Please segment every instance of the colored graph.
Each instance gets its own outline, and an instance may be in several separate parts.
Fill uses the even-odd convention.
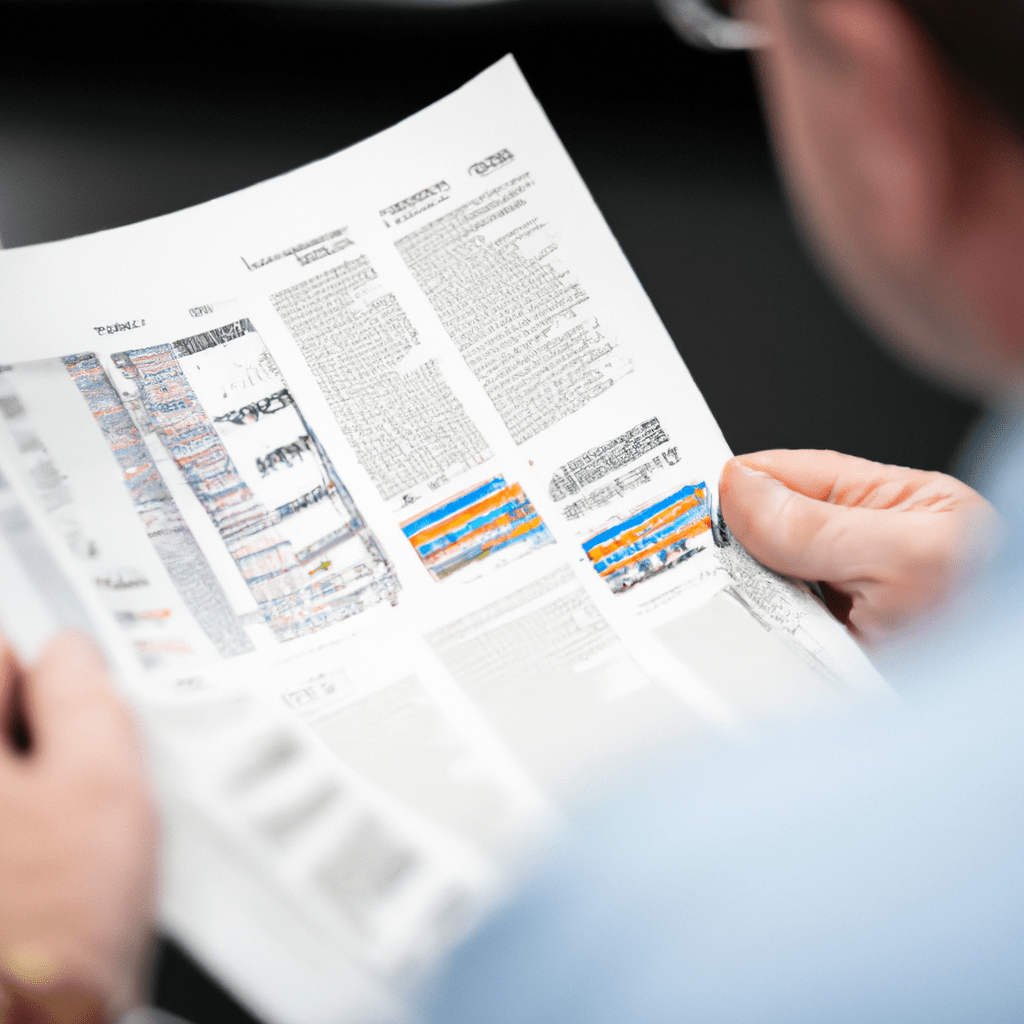
[[[454,497],[401,524],[401,528],[434,578],[439,580],[468,565],[516,546],[512,554],[517,556],[554,541],[552,535],[518,484],[507,484],[503,476],[497,476],[483,484],[462,492]]]
[[[248,319],[176,342],[111,355],[122,376],[121,386],[135,393],[151,428],[205,510],[233,559],[263,619],[278,641],[304,636],[383,601],[396,602],[399,583],[387,557],[361,517],[325,450],[302,414],[272,358]]]
[[[674,568],[704,548],[691,546],[692,539],[711,530],[710,498],[706,484],[702,482],[682,489],[645,507],[623,522],[601,532],[584,542],[583,548],[595,569],[609,584],[613,592],[621,592],[667,569]]]
[[[93,352],[64,356],[62,362],[83,397],[119,465],[136,511],[156,552],[163,563],[175,587],[201,628],[224,658],[253,650],[252,642],[231,610],[223,591],[188,527],[135,423]],[[161,651],[151,644],[146,646],[136,643],[143,659],[155,663]],[[106,586],[113,587],[114,583],[108,579]]]

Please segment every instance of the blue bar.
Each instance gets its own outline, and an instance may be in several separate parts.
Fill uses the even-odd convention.
[[[418,519],[402,527],[404,534],[409,538],[429,526],[434,525],[492,494],[503,489],[507,486],[503,476],[498,476],[472,491],[465,494],[432,511],[425,514]]]
[[[453,546],[461,541],[464,537],[494,521],[504,515],[510,515],[518,508],[525,507],[520,501],[509,501],[484,515],[476,517],[459,527],[446,532],[416,547],[423,558],[439,548]],[[510,524],[504,524],[503,528],[508,528]]]
[[[647,520],[684,498],[693,495],[700,489],[706,489],[706,483],[688,486],[658,502],[646,508],[628,520],[593,537],[583,544],[583,548],[588,554],[593,547],[612,539],[622,532],[641,525]]]
[[[640,554],[646,549],[651,549],[651,555],[662,549],[661,544],[664,539],[681,527],[703,519],[707,514],[706,508],[698,506],[684,515],[672,521],[657,531],[642,538],[611,553],[604,558],[594,563],[594,569],[600,573],[609,566],[622,561],[636,554]]]

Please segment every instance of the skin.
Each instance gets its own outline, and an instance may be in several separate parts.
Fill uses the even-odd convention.
[[[4,825],[0,830],[0,1005],[0,1020],[98,1021],[112,1019],[142,1001],[155,909],[158,822],[148,788],[144,753],[133,717],[116,695],[102,654],[87,636],[69,632],[49,642],[34,665],[23,667],[9,646],[0,642],[0,788]]]
[[[877,647],[896,637],[947,601],[971,574],[992,538],[999,535],[999,521],[986,501],[966,485],[947,475],[883,465],[829,451],[768,451],[733,459],[723,472],[720,495],[725,517],[735,536],[762,562],[792,577],[825,582],[840,599],[830,601],[832,609],[861,641]]]
[[[889,0],[749,0],[744,15],[766,25],[776,43],[758,60],[766,111],[796,214],[826,271],[884,339],[937,375],[994,401],[1019,406],[1024,390],[1024,293],[1015,278],[1024,262],[1024,149],[1018,136],[945,66],[916,24]],[[28,1019],[31,1004],[56,1021],[92,1021],[114,1016],[139,1001],[153,919],[158,829],[135,725],[115,694],[101,656],[87,638],[70,634],[53,641],[34,666],[24,667],[0,644],[0,798],[5,824],[0,837],[0,1019]],[[721,507],[733,532],[757,558],[783,573],[827,582],[842,599],[851,629],[866,642],[883,642],[949,598],[997,531],[993,512],[977,494],[948,476],[871,463],[830,452],[764,452],[731,460],[721,478]],[[32,748],[19,751],[9,728],[16,704],[27,725]]]
[[[1024,291],[1016,278],[1024,261],[1024,145],[1019,134],[945,63],[919,25],[892,0],[748,0],[743,14],[768,28],[774,42],[757,60],[767,118],[795,213],[820,263],[852,305],[886,342],[930,373],[993,404],[1018,408],[1024,396]],[[722,512],[737,538],[762,562],[788,575],[823,581],[843,600],[852,632],[867,643],[881,644],[932,612],[964,584],[1000,532],[994,513],[981,497],[949,476],[872,463],[831,452],[775,452],[742,456],[727,463],[720,482]]]

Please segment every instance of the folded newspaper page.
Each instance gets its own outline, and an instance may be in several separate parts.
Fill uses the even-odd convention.
[[[194,209],[91,236],[0,253],[0,564],[8,582],[0,609],[5,629],[28,653],[57,625],[90,622],[106,639],[126,691],[148,727],[166,823],[163,922],[267,1020],[308,1024],[403,1019],[403,988],[457,936],[527,844],[615,771],[665,744],[698,744],[747,724],[886,691],[867,659],[807,591],[761,568],[731,538],[719,514],[715,488],[729,448],[659,319],[513,60],[506,58],[451,96],[376,137],[323,161]]]

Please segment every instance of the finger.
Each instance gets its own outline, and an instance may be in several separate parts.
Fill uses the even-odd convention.
[[[738,465],[769,475],[793,490],[820,501],[828,501],[835,491],[837,482],[844,479],[851,483],[877,480],[879,469],[887,468],[877,463],[828,450],[796,450],[779,449],[746,454],[731,460],[726,469]]]
[[[769,475],[805,496],[833,504],[879,509],[918,507],[934,507],[937,500],[948,498],[963,502],[979,498],[976,493],[956,479],[943,474],[884,464],[827,450],[771,450],[741,456],[732,461]]]
[[[823,579],[819,538],[835,508],[821,500],[808,497],[784,484],[764,470],[755,470],[746,463],[734,458],[724,467],[719,488],[721,511],[732,534],[755,558],[776,571],[795,577],[814,580]]]
[[[25,705],[29,728],[39,754],[44,757],[79,749],[85,740],[98,751],[111,744],[117,748],[132,729],[127,712],[115,690],[103,655],[96,643],[84,633],[69,630],[46,643],[36,662],[24,672]]]
[[[826,581],[840,587],[847,583],[868,581],[893,575],[909,562],[924,560],[929,552],[942,550],[942,544],[933,536],[947,525],[939,517],[925,513],[904,512],[837,505],[800,493],[766,473],[751,469],[743,462],[734,459],[726,466],[719,489],[723,515],[732,533],[755,558],[776,571],[802,579]]]

